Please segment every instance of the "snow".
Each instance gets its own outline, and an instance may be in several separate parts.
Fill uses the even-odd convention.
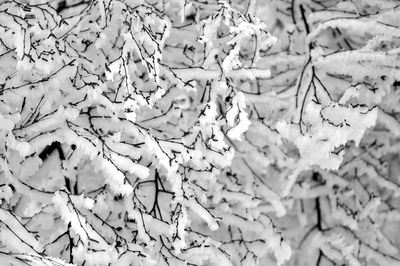
[[[400,10],[395,1],[385,0],[330,1],[322,4],[317,1],[298,1],[293,5],[287,1],[146,1],[142,0],[82,2],[33,0],[20,2],[10,1],[0,3],[0,188],[0,258],[3,263],[17,265],[23,261],[28,265],[197,265],[274,265],[303,266],[320,264],[375,265],[399,265],[400,239],[397,229],[400,221],[399,144]]]
[[[312,133],[301,135],[299,131],[295,130],[295,126],[286,123],[282,121],[277,124],[277,128],[283,136],[295,143],[301,155],[301,162],[307,165],[317,165],[323,168],[333,170],[338,169],[343,159],[343,152],[336,154],[332,153],[334,149],[352,140],[358,145],[366,130],[370,127],[374,126],[377,119],[377,108],[370,110],[363,108],[344,107],[337,104],[333,104],[324,108],[312,102],[306,106],[305,116],[311,125],[316,124],[319,125],[314,128]]]
[[[194,199],[190,199],[187,204],[188,204],[188,208],[206,222],[211,231],[214,231],[218,229],[219,227],[218,223],[217,222],[210,212],[207,210],[195,200]]]
[[[1,113],[0,116],[0,129],[5,130],[12,130],[14,127],[14,122],[12,120],[5,118]]]
[[[44,247],[30,232],[26,230],[20,220],[18,220],[16,216],[6,210],[0,209],[0,227],[2,227],[2,231],[0,229],[1,241],[4,245],[6,243],[14,247],[15,252],[22,252],[30,253],[32,252],[37,253],[41,253]]]
[[[244,110],[246,106],[244,93],[239,92],[232,98],[231,108],[227,111],[226,116],[227,122],[230,127],[227,133],[228,137],[234,140],[241,140],[241,135],[246,132],[249,127],[251,123],[245,110]],[[235,123],[236,117],[239,122]]]
[[[81,225],[84,218],[72,209],[70,208],[70,204],[63,194],[59,192],[57,192],[52,199],[52,201],[56,208],[60,214],[65,224],[71,224],[71,227],[84,243],[86,243],[87,242],[89,237],[85,229],[87,229]]]

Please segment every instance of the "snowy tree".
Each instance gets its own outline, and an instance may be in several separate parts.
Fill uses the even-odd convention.
[[[293,254],[289,265],[400,265],[399,250],[400,246],[399,235],[395,228],[399,226],[399,161],[398,157],[399,115],[399,79],[398,64],[400,15],[398,2],[366,0],[352,1],[316,1],[297,0],[261,3],[257,11],[273,34],[279,41],[266,57],[265,66],[271,69],[271,77],[265,80],[259,80],[258,90],[249,90],[245,95],[247,100],[255,99],[251,105],[252,125],[245,134],[245,141],[237,145],[248,153],[239,154],[245,160],[254,154],[253,160],[248,160],[249,170],[269,184],[278,184],[276,188],[286,210],[286,215],[272,219],[291,246]],[[237,172],[246,168],[240,165]]]
[[[392,0],[322,1],[313,0],[273,1],[238,0],[101,0],[13,1],[0,1],[0,201],[0,260],[8,265],[356,265],[400,265],[400,238],[396,231],[400,218],[399,102],[400,5]]]

